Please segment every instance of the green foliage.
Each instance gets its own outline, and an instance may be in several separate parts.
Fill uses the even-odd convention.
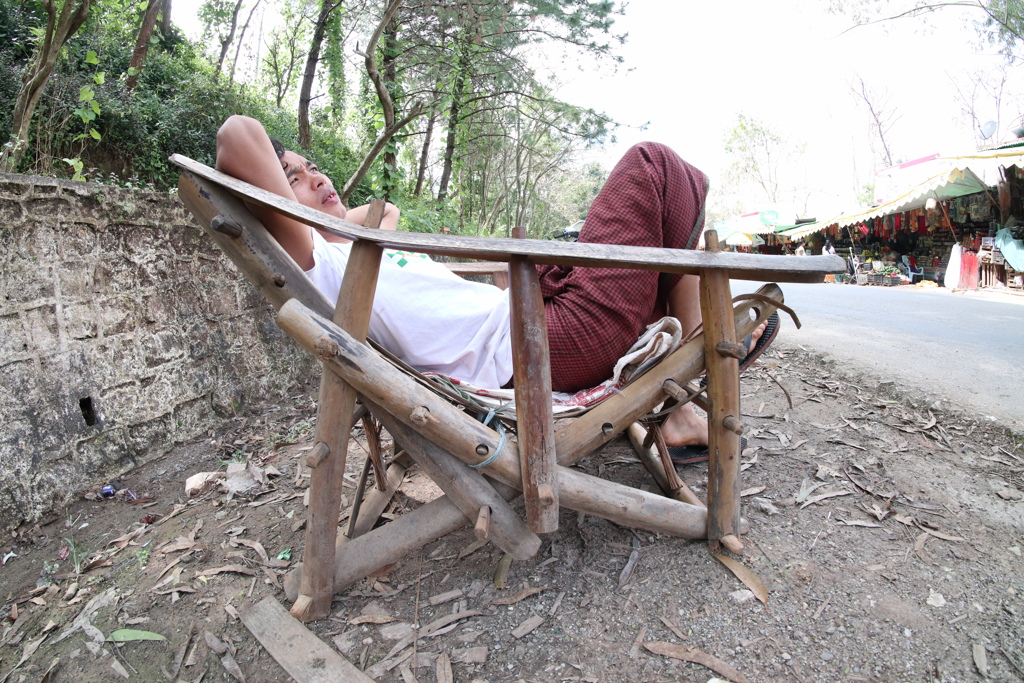
[[[375,57],[399,118],[418,102],[435,113],[424,194],[413,197],[426,118],[422,117],[390,140],[350,198],[351,206],[385,195],[402,208],[401,229],[438,233],[442,224],[460,233],[505,235],[512,224],[528,223],[539,236],[580,218],[602,179],[600,169],[563,172],[576,148],[605,140],[613,124],[597,112],[561,102],[544,86],[524,57],[533,43],[548,43],[616,61],[611,23],[622,7],[607,1],[573,0],[568,2],[481,0],[473,3],[406,4],[378,46]],[[230,114],[245,114],[261,120],[271,135],[297,150],[297,126],[293,98],[309,44],[312,19],[319,7],[317,0],[277,4],[285,28],[264,38],[261,60],[243,86],[215,76],[215,67],[238,0],[208,0],[199,11],[208,28],[206,38],[194,44],[175,29],[154,35],[145,65],[131,94],[125,86],[132,51],[146,3],[133,0],[98,0],[82,30],[66,45],[40,102],[19,170],[166,190],[175,187],[179,173],[166,159],[176,152],[212,166],[217,128]],[[363,70],[353,71],[351,57],[356,42],[365,45],[383,6],[378,2],[339,8],[328,22],[318,77],[323,92],[314,91],[310,156],[341,188],[384,126],[383,111]],[[7,132],[21,74],[42,16],[35,1],[0,0],[0,59],[0,135]],[[445,160],[450,162],[448,198],[438,202],[432,197]],[[454,155],[445,150],[449,133],[456,144]]]
[[[417,197],[409,195],[393,197],[393,201],[401,207],[399,229],[404,231],[440,234],[442,225],[451,228],[458,224],[458,216],[455,205],[451,203],[436,204],[431,198]],[[462,231],[453,230],[453,233],[462,233]]]
[[[14,63],[24,62],[30,57],[35,43],[35,36],[33,29],[41,24],[45,15],[40,4],[32,2],[16,2],[12,0],[0,0],[0,45],[4,46],[4,54]]]

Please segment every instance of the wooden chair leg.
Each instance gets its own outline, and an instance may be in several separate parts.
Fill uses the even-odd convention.
[[[533,264],[527,258],[513,257],[509,265],[511,292],[511,328],[518,437],[528,527],[537,534],[557,531],[559,507],[552,406],[550,362],[545,315],[538,274]],[[515,237],[525,237],[524,228],[516,228]]]
[[[709,435],[708,502],[708,539],[713,543],[720,543],[731,552],[742,553],[743,547],[739,539],[740,509],[739,470],[740,466],[740,439],[734,428],[740,417],[739,402],[739,376],[738,361],[731,351],[736,345],[736,330],[728,274],[722,271],[704,270],[700,278],[700,301],[704,332],[705,361],[707,369],[707,404]],[[716,230],[705,231],[705,243],[707,251],[716,251],[720,249]]]
[[[325,367],[322,377],[315,444],[321,453],[326,452],[312,472],[305,538],[304,567],[299,597],[290,610],[292,615],[302,621],[321,619],[329,616],[334,588],[334,570],[338,520],[348,443],[357,397],[355,389]],[[334,315],[334,322],[359,341],[364,341],[367,333],[382,251],[380,247],[368,242],[358,242],[353,245]],[[368,224],[378,223],[384,211],[382,202],[371,208]]]

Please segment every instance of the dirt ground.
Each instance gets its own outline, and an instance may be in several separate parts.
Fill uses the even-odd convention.
[[[773,350],[743,377],[744,420],[753,428],[743,460],[744,514],[751,523],[742,562],[768,589],[764,605],[701,543],[626,528],[563,508],[560,531],[548,535],[534,560],[511,563],[504,590],[494,586],[502,552],[490,543],[479,547],[468,527],[412,553],[389,572],[336,596],[331,618],[311,625],[317,636],[379,681],[444,681],[449,662],[456,681],[708,681],[716,676],[739,681],[1024,681],[1024,501],[1024,439],[920,397],[897,394],[893,385],[843,371],[807,352]],[[0,630],[0,681],[225,680],[284,681],[290,678],[236,617],[268,594],[286,604],[280,577],[301,557],[303,498],[309,479],[299,465],[309,448],[315,408],[311,389],[231,424],[121,479],[121,493],[104,499],[97,483],[63,513],[4,542],[0,584],[5,619]],[[259,467],[267,482],[231,496],[215,489],[188,499],[183,488],[189,476],[247,462]],[[625,441],[618,441],[577,465],[588,473],[641,486],[654,486]],[[414,469],[384,517],[397,515],[437,493]],[[104,639],[120,628],[160,633],[166,640],[116,643]],[[718,671],[665,654],[708,655],[740,672]],[[694,464],[679,471],[701,495],[706,483],[706,466]],[[391,653],[415,625],[433,634]],[[354,480],[365,454],[358,443],[351,448],[348,469]],[[459,611],[466,616],[434,631],[429,625]],[[639,548],[632,572],[623,574],[634,548]],[[792,394],[793,409],[772,376]]]

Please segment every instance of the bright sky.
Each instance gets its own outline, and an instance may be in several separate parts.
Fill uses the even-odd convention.
[[[826,13],[827,2],[804,0],[779,1],[737,0],[728,3],[664,2],[657,0],[632,0],[619,24],[630,36],[622,51],[631,70],[612,75],[564,75],[568,85],[561,91],[564,99],[604,110],[621,122],[636,125],[651,121],[646,131],[619,130],[620,148],[646,138],[665,142],[716,180],[730,163],[723,145],[740,112],[757,118],[790,139],[806,145],[805,164],[789,173],[793,185],[799,184],[802,171],[815,191],[809,209],[821,219],[828,210],[849,208],[859,186],[870,179],[866,112],[857,108],[848,84],[858,75],[879,93],[887,91],[901,118],[891,130],[895,156],[905,161],[937,152],[947,154],[975,148],[973,132],[959,121],[959,108],[952,99],[949,74],[999,64],[999,55],[976,55],[977,35],[965,19],[975,16],[955,10],[932,17],[931,28],[914,19],[846,30],[854,23],[850,18]],[[1003,129],[1015,127],[1005,120]]]
[[[718,182],[730,162],[723,144],[739,113],[756,118],[795,143],[804,143],[806,152],[799,166],[785,170],[783,184],[809,187],[809,213],[819,215],[853,207],[855,194],[872,177],[866,113],[855,103],[848,84],[859,75],[880,95],[884,92],[901,117],[890,133],[894,154],[901,162],[934,153],[950,154],[974,149],[974,138],[952,97],[951,75],[996,66],[1003,60],[991,50],[979,55],[972,13],[955,9],[931,15],[928,23],[911,18],[850,30],[853,19],[827,13],[827,0],[733,0],[729,3],[651,0],[629,0],[627,14],[616,21],[616,32],[628,32],[628,42],[617,50],[626,60],[615,74],[608,67],[581,73],[571,68],[559,74],[561,99],[603,111],[625,126],[617,132],[618,142],[597,153],[600,161],[610,167],[626,146],[643,139],[664,141]],[[185,17],[195,15],[200,0],[180,0],[174,4],[179,25],[194,34]],[[1006,138],[1020,120],[1004,111],[1003,129],[995,137]],[[994,110],[981,119],[996,117]]]

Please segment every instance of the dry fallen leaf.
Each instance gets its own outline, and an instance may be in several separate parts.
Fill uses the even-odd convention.
[[[253,576],[255,572],[241,565],[233,564],[232,564],[210,569],[204,571],[200,574],[198,576],[210,577],[221,573],[230,572],[243,574]]]
[[[548,589],[547,587],[533,587],[522,590],[511,596],[495,599],[489,604],[496,606],[503,606],[515,604],[525,599]]]
[[[880,525],[869,521],[859,520],[845,520],[839,519],[838,522],[839,525],[863,527],[872,528],[885,528]]]
[[[225,653],[221,658],[221,662],[224,669],[234,678],[241,683],[245,683],[246,680],[241,670],[233,657],[230,653]]]
[[[264,564],[268,564],[270,561],[267,553],[263,545],[259,541],[255,541],[248,539],[237,537],[231,542],[244,545],[253,549],[261,559]]]
[[[349,621],[349,625],[357,625],[366,623],[379,624],[384,624],[399,620],[398,618],[393,616],[376,614],[368,614],[356,617],[355,617]]]
[[[174,540],[164,544],[157,548],[157,551],[163,554],[168,554],[179,551],[192,549],[196,545],[195,541],[180,535]]]
[[[204,639],[208,647],[215,653],[219,655],[222,655],[227,652],[227,645],[213,634],[208,631],[204,631]]]
[[[454,677],[451,662],[447,654],[441,651],[435,663],[436,669],[436,676],[438,683],[454,683]]]
[[[713,557],[723,564],[727,568],[745,585],[751,590],[758,599],[765,605],[767,604],[768,595],[768,591],[761,580],[749,569],[742,564],[726,556],[713,553]]]
[[[520,639],[534,630],[542,624],[544,620],[544,618],[538,615],[533,615],[512,630],[511,635],[517,639]]]
[[[927,604],[936,607],[942,607],[947,604],[945,599],[943,595],[934,591],[930,593],[929,597],[926,601]]]
[[[748,679],[740,672],[730,665],[715,657],[693,647],[661,641],[644,643],[644,647],[653,653],[681,660],[699,664],[737,683],[749,683]]]
[[[806,500],[799,508],[802,509],[810,505],[821,501],[830,498],[849,495],[852,495],[852,492],[843,490],[845,491],[838,491],[830,492],[814,496]]]

